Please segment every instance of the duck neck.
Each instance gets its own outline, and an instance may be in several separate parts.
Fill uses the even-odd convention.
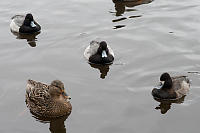
[[[166,90],[168,90],[172,88],[172,79],[170,78],[171,79],[167,79],[161,89]]]
[[[28,26],[30,26],[31,21],[29,19],[25,19],[23,25]]]

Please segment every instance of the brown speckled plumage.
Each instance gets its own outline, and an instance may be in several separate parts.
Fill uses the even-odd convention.
[[[31,80],[28,80],[26,91],[26,103],[31,112],[39,116],[48,117],[59,117],[64,115],[68,115],[71,113],[72,107],[69,101],[69,96],[67,96],[64,90],[64,86],[62,82],[58,80],[54,80],[51,84],[52,85],[47,85],[42,83]]]

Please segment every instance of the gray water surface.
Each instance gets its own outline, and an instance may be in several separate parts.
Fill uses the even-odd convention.
[[[33,118],[26,106],[25,101],[25,91],[27,80],[32,79],[48,84],[55,79],[61,79],[65,84],[66,90],[72,98],[71,101],[73,108],[72,113],[65,122],[66,133],[162,133],[195,133],[199,132],[200,114],[199,116],[200,104],[200,41],[199,37],[200,33],[200,0],[165,0],[143,1],[139,0],[131,3],[116,3],[111,0],[34,0],[2,0],[0,6],[0,38],[1,42],[0,49],[0,116],[0,133],[49,133],[51,129],[49,123],[42,123]],[[162,107],[166,109],[164,114],[159,108],[160,102],[155,101],[151,95],[152,88],[157,84],[159,77],[164,72],[168,72],[173,75],[188,75],[192,82],[190,93],[184,99],[183,103],[162,104]],[[98,67],[89,65],[83,56],[84,49],[91,43],[89,42],[97,38],[104,40],[111,46],[115,53],[115,62],[110,66],[100,71]],[[27,41],[26,37],[18,37],[12,34],[9,28],[10,18],[16,14],[31,12],[36,20],[42,27],[41,33],[33,37]],[[30,41],[35,41],[34,47],[30,45]]]

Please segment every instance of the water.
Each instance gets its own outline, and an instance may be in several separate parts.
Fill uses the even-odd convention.
[[[200,65],[199,61],[200,53],[199,37],[200,31],[200,21],[199,17],[200,5],[199,0],[169,0],[139,1],[115,5],[112,0],[62,0],[58,1],[54,0],[37,0],[33,1],[25,0],[7,0],[1,2],[0,9],[0,35],[1,44],[0,47],[0,85],[1,83],[0,92],[0,133],[7,133],[13,132],[18,133],[49,133],[53,126],[48,123],[44,124],[32,117],[25,104],[25,90],[27,79],[32,79],[46,83],[50,83],[53,79],[59,79],[64,82],[68,92],[72,98],[71,102],[73,107],[72,113],[65,122],[65,128],[61,132],[75,133],[79,132],[112,133],[124,132],[129,133],[137,132],[146,133],[164,133],[171,132],[178,133],[199,132],[198,124],[200,121],[199,111],[200,89]],[[156,85],[160,75],[166,71],[173,75],[188,75],[192,82],[190,93],[184,99],[184,103],[175,103],[161,104],[153,99],[151,95],[151,91],[154,85]],[[103,68],[96,66],[91,67],[85,60],[83,56],[84,49],[88,46],[90,41],[99,38],[107,41],[114,51],[116,56],[114,64]],[[42,27],[42,32],[28,40],[19,38],[11,33],[9,28],[10,18],[17,13],[26,13],[31,12]],[[164,111],[159,109],[159,105],[164,108]],[[36,42],[32,41],[36,38]]]

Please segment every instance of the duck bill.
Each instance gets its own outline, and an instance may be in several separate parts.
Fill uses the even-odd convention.
[[[71,99],[71,98],[64,90],[62,93],[65,98],[67,99]]]
[[[160,81],[160,83],[155,87],[153,88],[160,89],[163,87],[164,83],[164,81]]]
[[[31,21],[30,25],[32,26],[30,27],[36,27],[35,23],[33,22],[35,21]]]
[[[104,49],[102,52],[102,58],[106,58],[107,56],[106,51]]]

